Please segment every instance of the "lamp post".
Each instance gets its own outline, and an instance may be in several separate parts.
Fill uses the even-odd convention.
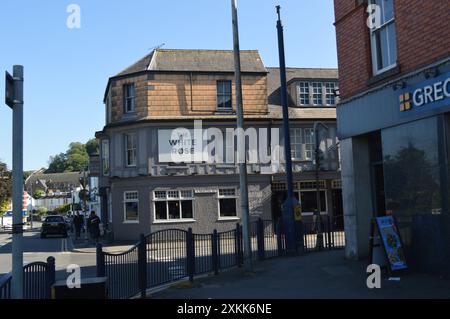
[[[248,273],[253,271],[251,246],[249,230],[249,209],[248,196],[247,173],[247,167],[245,147],[244,124],[244,116],[242,92],[240,56],[239,39],[238,25],[237,4],[237,0],[231,0],[232,10],[233,42],[235,75],[237,122],[237,133],[238,145],[237,150],[239,165],[240,195],[241,216],[242,222],[243,250],[244,254],[244,268]]]
[[[287,99],[287,88],[285,58],[284,43],[283,28],[280,15],[280,6],[276,6],[278,18],[277,24],[280,71],[281,93],[280,91],[283,114],[283,124],[284,146],[286,178],[287,188],[287,198],[283,205],[283,223],[286,242],[286,254],[291,255],[298,253],[298,246],[303,250],[302,233],[302,228],[301,221],[299,221],[297,226],[294,217],[294,207],[301,205],[294,196],[291,151],[289,120],[289,115]]]
[[[320,251],[323,247],[323,232],[322,228],[321,209],[320,189],[319,182],[320,157],[320,149],[318,133],[318,129],[319,125],[326,129],[328,132],[328,126],[321,122],[315,122],[313,128],[315,140],[315,168],[316,190],[316,229],[317,233],[316,244],[316,249]]]

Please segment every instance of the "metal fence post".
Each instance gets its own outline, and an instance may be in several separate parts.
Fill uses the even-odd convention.
[[[326,217],[326,246],[330,251],[332,248],[331,241],[332,231],[331,226],[330,217],[328,214]]]
[[[218,275],[219,269],[219,265],[218,246],[218,234],[216,229],[214,229],[212,237],[212,261],[214,273],[216,275]]]
[[[105,269],[105,257],[102,248],[102,244],[98,243],[96,247],[96,263],[97,273],[97,277],[105,277],[106,272]]]
[[[241,231],[240,224],[238,223],[236,224],[235,237],[235,245],[236,259],[238,267],[240,267],[242,266],[241,253],[242,248],[241,237]]]
[[[47,263],[46,274],[47,272],[46,281],[46,298],[49,299],[51,298],[52,292],[51,294],[52,287],[55,282],[55,258],[51,256],[47,258]]]
[[[264,223],[262,219],[260,217],[257,222],[257,241],[258,257],[260,260],[264,260],[265,256],[265,252],[264,233]]]
[[[192,232],[192,228],[189,228],[187,233],[186,234],[186,245],[187,253],[186,251],[187,259],[187,270],[190,282],[191,281],[192,282],[194,278],[195,268],[195,254],[194,237]]]
[[[281,221],[278,221],[277,224],[277,242],[278,256],[282,256],[283,255],[283,251],[282,234],[282,225]]]
[[[144,234],[140,234],[140,240],[138,246],[138,272],[139,284],[139,288],[141,292],[141,298],[145,298],[146,296],[147,282],[147,250],[146,239]]]

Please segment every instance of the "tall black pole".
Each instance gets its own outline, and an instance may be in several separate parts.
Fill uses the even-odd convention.
[[[242,91],[240,57],[239,38],[237,8],[237,0],[231,0],[232,8],[233,41],[235,72],[236,109],[237,111],[237,154],[239,165],[240,193],[240,200],[244,253],[244,267],[245,271],[250,272],[253,270],[251,244],[249,234],[249,208],[248,197],[247,174],[247,170],[244,128],[244,117]]]
[[[294,196],[291,151],[289,120],[289,115],[287,101],[287,88],[286,73],[285,58],[284,43],[283,28],[280,15],[280,6],[277,6],[278,21],[277,22],[279,56],[279,63],[281,87],[281,101],[283,113],[284,150],[285,160],[287,191],[287,198],[283,205],[283,222],[286,244],[286,250],[287,254],[295,254],[297,251],[297,234],[294,216],[294,206],[299,204]]]

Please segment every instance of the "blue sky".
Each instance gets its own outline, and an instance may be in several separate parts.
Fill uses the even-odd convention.
[[[4,70],[12,71],[12,64],[22,64],[25,68],[24,151],[24,169],[29,170],[47,166],[49,156],[65,151],[71,141],[85,142],[94,136],[95,131],[101,130],[104,124],[103,94],[109,77],[117,73],[149,52],[154,47],[164,43],[166,48],[215,49],[232,49],[231,5],[229,0],[123,0],[44,0],[40,1],[18,0],[12,1],[0,0],[0,35],[2,40],[0,51],[0,159],[10,165],[12,160],[11,111],[4,103]],[[337,67],[334,27],[333,0],[238,0],[240,39],[241,49],[259,49],[266,66],[278,66],[278,59],[275,5],[280,4],[285,32],[286,66],[299,67]],[[81,29],[69,29],[66,25],[68,4],[79,4],[81,11]]]

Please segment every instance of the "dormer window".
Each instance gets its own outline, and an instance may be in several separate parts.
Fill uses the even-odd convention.
[[[124,93],[124,113],[131,113],[135,112],[135,85],[133,84],[126,84],[123,89]]]
[[[320,82],[313,82],[312,85],[312,96],[313,104],[316,105],[321,105],[323,104],[322,93],[322,83]]]
[[[334,106],[337,104],[337,99],[335,91],[338,87],[338,83],[336,82],[315,81],[315,82],[300,81],[296,82],[297,102],[297,106],[313,107],[317,107]]]
[[[332,82],[328,82],[326,83],[325,84],[325,99],[326,105],[333,106],[331,105],[336,105],[336,95],[335,90],[336,92],[337,87],[336,83]]]
[[[308,105],[310,104],[309,93],[309,83],[307,82],[299,82],[297,87],[298,93],[298,105]]]

